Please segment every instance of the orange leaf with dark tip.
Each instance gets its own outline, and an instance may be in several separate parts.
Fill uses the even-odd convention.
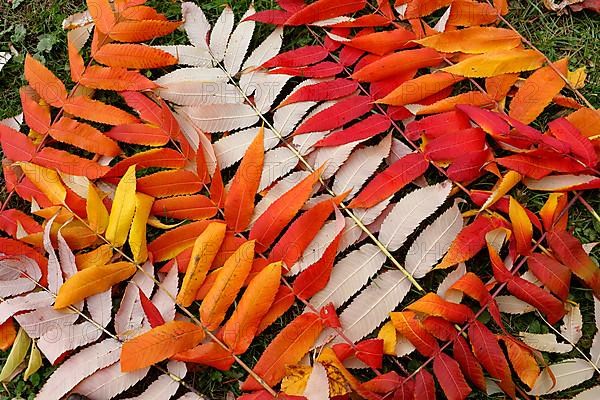
[[[86,0],[87,7],[98,29],[103,33],[108,34],[116,23],[116,19],[111,6],[108,0]]]
[[[530,220],[523,206],[511,196],[510,198],[509,213],[513,231],[516,242],[517,252],[522,255],[527,255],[531,252],[533,228]]]
[[[111,67],[115,67],[135,69],[146,69],[159,68],[177,64],[177,58],[168,53],[156,48],[148,46],[135,44],[119,44],[109,43],[102,46],[94,55],[94,59],[100,63]]]
[[[192,323],[183,321],[171,321],[157,327],[124,343],[121,352],[120,363],[122,372],[129,372],[144,368],[169,358],[176,354],[195,347],[205,336],[204,331],[201,327]]]
[[[157,87],[157,85],[143,75],[135,71],[131,71],[124,68],[110,67],[104,67],[93,65],[87,67],[85,71],[79,80],[80,84],[89,88],[116,91],[124,91],[128,90],[133,91],[149,90]]]
[[[422,49],[408,50],[393,53],[371,63],[364,67],[357,70],[352,76],[353,79],[363,82],[372,82],[381,80],[404,73],[411,70],[416,70],[421,68],[434,66],[440,64],[442,60],[441,55],[436,50],[425,48]]]
[[[473,312],[467,306],[450,302],[445,300],[435,293],[427,293],[427,294],[408,306],[407,309],[426,314],[441,317],[453,323],[463,323],[473,316]]]
[[[572,272],[586,283],[586,285],[592,289],[596,297],[600,297],[600,269],[591,258],[584,250],[580,242],[573,235],[566,231],[557,231],[551,230],[547,236],[548,243],[558,260],[568,267]]]
[[[210,223],[216,221],[208,221],[204,220],[195,222],[177,227],[164,233],[149,243],[148,250],[152,255],[154,261],[157,262],[168,260],[176,256],[184,250],[192,246],[196,239],[206,228]]]
[[[223,341],[227,344],[234,354],[242,354],[247,350],[255,336],[262,320],[271,307],[280,286],[281,270],[281,263],[277,262],[269,265],[254,277],[248,286],[237,305],[231,317],[224,326],[222,332]]]
[[[269,248],[273,242],[281,232],[295,216],[297,212],[301,209],[312,193],[313,187],[319,180],[326,165],[323,165],[301,181],[295,186],[280,197],[274,202],[270,206],[255,222],[249,234],[249,238],[257,241],[257,251],[262,252]]]
[[[201,304],[199,312],[201,321],[208,329],[213,330],[218,327],[225,317],[227,310],[231,305],[242,287],[251,268],[254,255],[254,249],[255,245],[254,241],[248,241],[238,248],[234,254],[227,260],[217,276],[215,282],[208,292]]]
[[[464,377],[457,362],[449,356],[444,353],[441,353],[434,358],[433,367],[434,374],[438,381],[448,400],[464,400],[472,391],[466,382]]]
[[[390,313],[391,320],[395,328],[414,345],[419,353],[428,357],[436,353],[440,349],[436,340],[430,333],[429,334],[418,319],[415,313],[411,311],[405,311],[401,312],[394,312]]]
[[[137,190],[153,197],[166,197],[178,195],[183,195],[196,193],[202,188],[202,184],[197,176],[192,172],[185,170],[170,170],[168,171],[163,171],[142,177],[137,180]]]
[[[28,54],[27,53],[25,60],[24,75],[30,86],[49,104],[55,107],[62,107],[67,100],[68,95],[64,84],[48,69],[40,62]]]
[[[265,381],[270,386],[277,385],[285,375],[286,371],[285,369],[286,365],[296,364],[309,351],[321,332],[323,327],[319,316],[313,313],[306,313],[297,317],[280,331],[278,335],[274,338],[262,355],[252,370]],[[241,389],[245,391],[259,390],[263,388],[254,378],[250,376],[241,384]]]
[[[217,214],[217,207],[209,198],[203,195],[192,195],[190,196],[180,196],[172,197],[156,200],[152,207],[152,214],[154,215],[177,219],[186,219],[197,220],[210,218]]]
[[[376,102],[391,105],[404,105],[417,103],[422,100],[432,95],[465,79],[464,77],[459,76],[444,72],[438,72],[431,74],[423,75],[403,83],[382,99]]]
[[[111,30],[109,34],[110,38],[120,42],[142,42],[166,35],[171,33],[181,25],[181,22],[175,22],[159,20],[141,20],[137,21],[133,20],[118,22]]]
[[[351,0],[341,3],[337,0],[319,0],[295,12],[285,23],[285,25],[293,25],[293,26],[310,24],[319,21],[337,17],[362,10],[366,5],[366,0]]]
[[[75,146],[87,151],[94,153],[113,157],[121,153],[121,150],[115,142],[98,130],[90,125],[76,121],[67,117],[63,117],[51,127],[48,132],[55,140]]]
[[[91,121],[111,125],[131,124],[137,122],[137,119],[132,115],[118,108],[84,96],[75,96],[69,98],[64,105],[64,111],[69,114]]]
[[[469,381],[482,391],[486,391],[486,386],[487,386],[482,367],[477,360],[474,355],[471,348],[467,342],[462,336],[458,336],[453,343],[453,356],[460,366]]]
[[[225,201],[224,209],[225,219],[229,228],[237,232],[244,231],[249,225],[254,209],[254,200],[259,188],[263,168],[264,158],[264,130],[262,127],[248,148],[238,168],[232,182]]]
[[[203,365],[209,366],[224,371],[229,370],[235,361],[231,353],[215,342],[209,342],[200,345],[188,350],[175,354],[172,359],[179,361]]]
[[[422,153],[418,152],[409,154],[401,158],[371,180],[359,193],[352,201],[349,205],[350,208],[369,208],[386,199],[413,181],[427,171],[429,164]]]

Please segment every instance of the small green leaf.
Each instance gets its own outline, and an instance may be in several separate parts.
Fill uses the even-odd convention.
[[[31,341],[31,340],[23,329],[20,328],[5,364],[0,373],[0,382],[8,382],[15,371],[24,360],[27,354]]]
[[[27,368],[24,373],[24,380],[27,381],[34,373],[38,371],[42,364],[42,359],[41,354],[39,350],[33,341],[31,347],[30,355]]]

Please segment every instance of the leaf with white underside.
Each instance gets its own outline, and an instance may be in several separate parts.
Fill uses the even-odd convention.
[[[558,343],[557,338],[554,334],[550,333],[542,334],[536,334],[524,332],[520,332],[520,336],[523,342],[533,348],[542,351],[556,353],[566,353],[570,352],[573,348],[570,344],[566,343]]]
[[[179,389],[180,383],[167,374],[163,374],[156,380],[149,385],[146,390],[137,397],[129,398],[126,400],[167,400],[174,396],[178,389]],[[166,365],[169,372],[179,378],[184,378],[187,372],[187,369],[185,363],[176,361],[171,361]]]
[[[190,45],[166,45],[164,46],[151,46],[168,53],[177,58],[179,66],[180,65],[199,67],[207,67],[212,66],[212,58],[208,50],[206,49]]]
[[[583,322],[582,315],[580,310],[579,305],[575,305],[569,304],[567,314],[563,318],[563,324],[560,328],[560,331],[563,337],[573,344],[577,344],[581,338],[583,334],[582,330],[583,326]]]
[[[222,169],[228,168],[243,158],[246,151],[256,136],[260,128],[250,128],[224,137],[213,144],[213,146],[219,167]],[[273,132],[269,129],[264,129],[264,146],[266,151],[276,146],[279,140]]]
[[[359,141],[338,146],[326,147],[321,147],[311,152],[307,158],[310,164],[315,168],[321,165],[326,165],[324,172],[323,170],[322,178],[326,180],[334,176],[338,170],[346,161],[354,149],[359,143]]]
[[[230,36],[233,30],[235,17],[233,11],[230,6],[226,5],[216,22],[210,34],[210,41],[209,45],[210,51],[215,61],[220,62],[223,60],[229,39]]]
[[[594,374],[595,370],[590,363],[582,359],[569,359],[556,364],[552,364],[542,371],[531,390],[528,394],[535,396],[539,396],[553,393],[567,389],[580,384],[591,378]]]
[[[37,263],[33,260],[24,256],[17,256],[0,260],[0,285],[0,297],[4,298],[17,295],[31,291],[36,287],[36,283],[41,277],[41,272]],[[20,275],[25,274],[25,276]]]
[[[177,294],[179,286],[178,268],[171,268],[167,274],[161,279],[160,285],[160,289],[153,295],[151,300],[160,313],[164,320],[167,322],[174,320],[176,311],[174,299],[170,295]]]
[[[299,161],[298,157],[294,153],[293,151],[286,147],[280,147],[267,151],[265,154],[262,173],[258,191],[264,190],[281,177],[286,175],[294,169],[298,165]]]
[[[236,27],[230,37],[224,57],[223,63],[229,74],[233,76],[239,72],[248,49],[255,29],[255,21],[243,21],[248,17],[256,13],[252,5],[244,15],[243,14],[242,21]]]
[[[404,264],[405,269],[417,279],[424,277],[445,254],[456,237],[463,227],[463,221],[461,213],[456,204],[440,216],[419,235],[408,251]]]
[[[571,399],[572,400],[597,400],[600,396],[600,386],[597,386],[590,389],[584,391],[579,394]]]
[[[246,104],[211,104],[207,105],[182,107],[179,111],[187,115],[196,127],[207,133],[216,133],[245,128],[255,124],[259,121],[259,117],[251,106]]]
[[[590,351],[590,359],[596,366],[600,368],[600,301],[594,296],[594,308],[596,328],[597,329],[593,339],[592,344]]]
[[[509,314],[520,315],[531,312],[535,311],[535,308],[529,304],[511,295],[505,295],[496,297],[496,302],[500,311],[500,312]]]
[[[182,11],[182,16],[184,21],[184,28],[190,42],[197,47],[207,49],[208,47],[207,40],[207,36],[210,29],[210,24],[201,8],[195,4],[190,2],[186,2],[181,5]]]
[[[210,104],[236,104],[243,103],[244,99],[235,86],[229,84],[227,75],[220,68],[207,68],[198,67],[194,68],[184,68],[176,70],[157,79],[155,83],[160,86],[156,91],[159,96],[168,101],[185,106],[198,106]]]
[[[439,285],[436,293],[441,297],[448,301],[455,303],[461,303],[463,296],[463,292],[456,290],[449,290],[458,280],[466,274],[466,266],[464,263],[460,263],[457,268],[450,272]]]
[[[147,375],[149,368],[145,368],[126,373],[121,372],[120,363],[117,362],[96,372],[85,379],[75,387],[74,391],[93,400],[110,399],[130,388],[141,380]]]
[[[361,240],[366,238],[365,233],[359,225],[351,217],[347,217],[346,226],[339,247],[339,251],[342,251]],[[368,226],[374,222],[388,208],[391,197],[370,208],[364,209],[354,209],[353,212],[355,217],[361,221],[364,225]]]
[[[326,369],[324,367],[321,363],[315,362],[311,372],[302,395],[308,400],[326,400],[330,398],[329,393],[329,380]]]

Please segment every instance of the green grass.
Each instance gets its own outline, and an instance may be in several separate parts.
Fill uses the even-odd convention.
[[[0,73],[0,119],[18,114],[20,110],[18,88],[23,85],[23,60],[26,53],[34,54],[38,57],[65,82],[69,82],[68,63],[66,56],[66,36],[61,27],[61,22],[66,16],[85,9],[84,0],[12,0],[16,7],[12,7],[10,0],[0,0],[0,51],[6,51],[11,47],[20,54],[13,58]],[[510,14],[506,17],[517,29],[553,61],[566,56],[571,58],[571,70],[584,65],[590,73],[586,86],[581,91],[595,107],[600,105],[600,75],[594,72],[600,65],[600,18],[588,12],[559,16],[545,10],[540,0],[512,0]],[[188,381],[210,399],[223,399],[231,391],[237,393],[238,379],[246,374],[240,367],[234,366],[231,371],[221,372],[202,368],[191,372]],[[572,208],[570,222],[577,236],[585,243],[600,241],[600,225],[582,205],[578,204]],[[27,382],[20,380],[7,385],[5,391],[0,386],[0,400],[33,398],[36,391],[53,369],[46,366]],[[575,288],[570,299],[581,304],[585,322],[582,348],[588,348],[593,334],[593,302],[589,291]],[[505,319],[510,332],[526,330],[533,332],[545,332],[549,329],[532,315]],[[285,323],[285,318],[254,342],[250,350],[244,356],[244,360],[251,364],[257,359],[270,340]],[[302,28],[286,30],[286,49],[296,48],[302,45],[313,42],[313,38]],[[180,14],[180,2],[169,0],[151,0],[147,2],[171,18],[178,18]],[[515,194],[527,206],[536,212],[543,204],[547,195],[522,190]],[[215,21],[227,1],[221,0],[211,0],[199,2],[211,21]],[[250,4],[249,0],[231,0],[237,16],[241,15]],[[596,193],[586,193],[584,197],[594,209],[600,210],[600,200]],[[271,31],[271,27],[259,25],[254,41],[257,43]],[[256,0],[255,5],[258,10],[276,7],[274,0]],[[180,32],[163,40],[170,43],[184,41],[185,37]],[[417,368],[419,359],[406,363],[409,369]],[[547,118],[556,117],[556,110],[549,108]],[[430,277],[424,279],[423,284],[435,284]],[[6,355],[0,353],[0,364]],[[3,191],[0,200],[5,200]],[[489,268],[482,264],[481,269]]]

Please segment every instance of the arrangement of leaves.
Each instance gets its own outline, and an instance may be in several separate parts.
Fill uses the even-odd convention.
[[[589,207],[578,191],[599,189],[598,150],[600,116],[578,92],[585,79],[584,69],[570,70],[567,58],[553,62],[535,50],[506,22],[507,2],[397,0],[372,3],[362,0],[277,1],[281,9],[246,12],[239,21],[227,6],[213,26],[195,3],[182,3],[183,21],[170,21],[140,0],[87,0],[88,11],[67,19],[71,84],[63,83],[37,59],[27,55],[24,74],[29,85],[20,89],[24,126],[15,121],[0,126],[4,176],[9,194],[0,211],[0,228],[8,237],[0,238],[0,349],[12,349],[0,375],[0,381],[9,381],[22,372],[26,380],[43,364],[42,355],[56,368],[36,397],[57,400],[73,392],[94,399],[124,398],[132,386],[140,399],[204,398],[185,378],[190,368],[229,370],[235,363],[247,372],[239,398],[436,398],[463,399],[476,391],[525,398],[550,394],[578,385],[600,372],[598,333],[588,354],[578,347],[583,323],[579,306],[569,299],[572,280],[592,294],[599,324],[600,269],[568,227],[568,210],[577,200]],[[558,335],[508,332],[504,318],[533,311]],[[293,319],[281,328],[256,362],[246,356],[254,340],[291,313]],[[304,26],[316,43],[282,53],[285,27]],[[538,215],[525,207],[514,193],[517,185],[548,194]],[[142,45],[180,29],[184,29],[190,45]],[[250,50],[256,23],[276,25],[269,36]],[[580,355],[550,366],[541,352],[568,353],[577,349]],[[541,132],[540,117],[551,104],[563,109]],[[8,207],[13,195],[31,203],[31,215]],[[575,396],[580,400],[599,395],[596,387]],[[483,259],[487,269],[474,268],[473,258]],[[291,310],[296,303],[305,309],[299,315]],[[406,368],[409,356],[418,366]]]

